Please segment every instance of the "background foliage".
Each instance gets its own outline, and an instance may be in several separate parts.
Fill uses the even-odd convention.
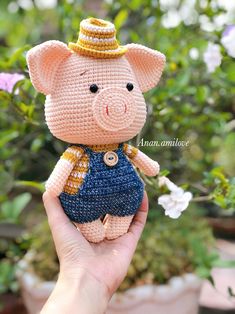
[[[190,144],[187,148],[169,147],[142,147],[141,149],[153,158],[159,161],[161,168],[169,170],[172,181],[190,189],[198,200],[206,200],[190,208],[192,212],[204,210],[213,214],[224,214],[223,208],[228,214],[234,214],[235,200],[234,178],[235,172],[235,137],[234,126],[235,104],[233,95],[235,91],[235,68],[234,59],[227,55],[222,47],[223,63],[214,73],[208,73],[202,57],[209,41],[219,43],[225,26],[234,20],[235,15],[233,10],[228,11],[221,1],[169,1],[142,0],[94,1],[67,1],[63,0],[53,1],[25,0],[11,1],[1,0],[0,9],[0,72],[20,73],[25,77],[16,84],[11,92],[0,90],[1,109],[0,114],[0,214],[2,222],[14,223],[24,227],[30,232],[32,226],[40,222],[43,211],[41,204],[37,197],[43,191],[43,184],[67,144],[52,137],[45,124],[43,110],[44,96],[36,92],[30,82],[24,56],[29,48],[49,39],[56,39],[67,42],[76,40],[81,19],[90,15],[107,18],[114,21],[118,30],[118,37],[122,44],[136,42],[161,51],[166,55],[167,63],[160,85],[145,95],[148,107],[148,120],[141,134],[132,141],[138,143],[142,137],[146,140],[188,140]],[[2,236],[0,248],[1,253],[0,268],[5,275],[0,275],[1,291],[14,288],[7,264],[13,267],[28,247],[30,241],[24,238],[8,239]],[[151,211],[156,211],[158,189],[155,181],[150,181],[148,187]],[[21,202],[30,203],[24,214],[13,198],[26,191],[33,195],[33,201],[24,195]],[[155,217],[150,215],[149,222],[154,223]]]

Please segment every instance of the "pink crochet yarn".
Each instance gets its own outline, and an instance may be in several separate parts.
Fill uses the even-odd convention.
[[[58,41],[48,41],[31,49],[26,56],[31,80],[35,88],[46,95],[45,111],[46,121],[51,133],[56,137],[71,144],[96,145],[118,144],[129,140],[138,134],[144,125],[146,117],[146,104],[142,94],[157,85],[162,73],[165,61],[164,55],[159,52],[137,44],[127,44],[122,54],[112,58],[97,58],[85,55],[84,51],[80,54],[69,49],[67,45]],[[70,148],[58,162],[46,184],[46,189],[58,197],[64,190],[67,181],[72,171],[74,174],[70,181],[75,182],[77,177],[81,187],[89,166],[89,161],[82,149]],[[119,217],[108,215],[103,224],[100,219],[92,222],[80,224],[76,222],[77,226],[88,240],[92,242],[99,242],[106,238],[113,239],[127,232],[133,216]],[[131,161],[148,176],[158,175],[159,165],[141,152],[127,145],[124,151]],[[83,163],[88,161],[87,168]],[[75,166],[78,171],[74,172]]]

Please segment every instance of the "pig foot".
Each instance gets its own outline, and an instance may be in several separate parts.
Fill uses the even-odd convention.
[[[81,224],[77,223],[74,223],[81,232],[86,239],[90,242],[95,243],[101,242],[105,237],[105,230],[103,224],[100,219],[97,219],[97,220],[90,222]]]
[[[126,233],[127,233],[128,230],[134,215],[122,217],[117,216],[113,216],[108,214],[105,218],[104,229],[105,227],[105,237],[109,240],[115,239]]]

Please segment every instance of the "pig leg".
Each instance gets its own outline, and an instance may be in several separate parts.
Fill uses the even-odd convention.
[[[124,234],[127,233],[128,230],[134,216],[134,215],[127,216],[121,217],[117,216],[113,216],[108,214],[105,218],[104,229],[105,227],[105,237],[109,240],[115,239]]]
[[[79,230],[80,230],[83,235],[89,242],[96,243],[101,242],[105,237],[105,230],[103,224],[100,219],[97,219],[97,220],[90,222],[81,224],[77,223],[74,223]]]

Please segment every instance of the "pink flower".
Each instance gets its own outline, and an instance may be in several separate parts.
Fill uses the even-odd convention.
[[[224,31],[222,35],[222,37],[224,37],[228,35],[229,35],[229,33],[235,29],[235,25],[228,25]]]
[[[231,26],[227,26],[227,27],[222,35],[221,43],[225,48],[229,56],[235,58],[235,25],[229,25]]]
[[[23,79],[24,79],[24,75],[16,73],[6,73],[2,72],[1,74],[0,72],[0,90],[3,90],[9,92],[7,93],[12,93],[14,86],[17,82]]]

